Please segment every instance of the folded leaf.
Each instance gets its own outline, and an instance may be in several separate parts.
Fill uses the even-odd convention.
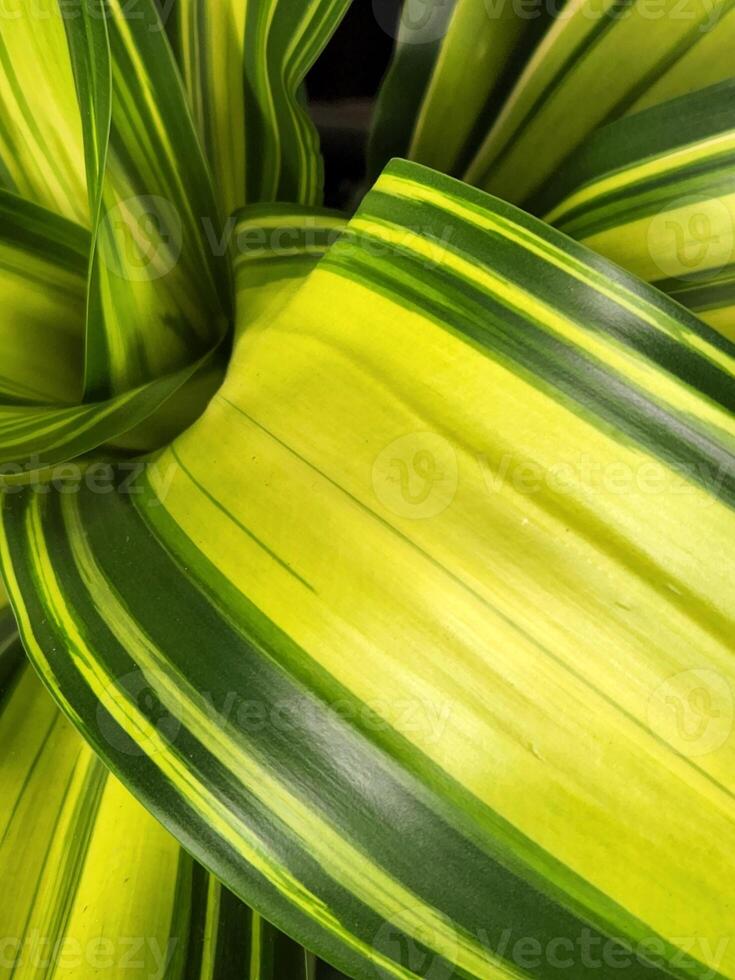
[[[228,215],[245,204],[276,201],[318,205],[322,198],[322,168],[316,131],[302,103],[300,89],[304,78],[349,6],[350,0],[218,0],[217,4],[202,0],[179,0],[177,7],[178,56],[198,131],[213,169],[221,210]]]
[[[534,202],[534,208],[563,231],[667,292],[729,338],[735,339],[735,81],[729,81],[621,120],[598,131]]]
[[[123,0],[113,0],[103,9],[102,0],[75,0],[83,15],[68,18],[67,25],[84,126],[89,185],[94,219],[86,336],[85,395],[88,401],[105,400],[191,365],[219,342],[226,329],[230,303],[227,246],[209,175],[186,103],[186,97],[166,35],[152,0],[139,0],[134,17],[129,17]]]
[[[354,976],[557,976],[561,957],[566,977],[735,977],[728,892],[735,868],[732,616],[735,480],[734,347],[663,296],[520,211],[425,169],[397,162],[387,170],[346,230],[284,307],[241,332],[226,383],[204,416],[122,494],[14,494],[3,501],[2,565],[26,647],[63,709],[148,808],[233,890],[290,934]]]
[[[0,471],[2,483],[23,481],[39,471],[114,443],[120,436],[140,427],[133,446],[146,452],[163,444],[195,418],[212,389],[192,400],[189,387],[186,402],[178,411],[165,408],[168,401],[200,371],[215,370],[219,353],[216,348],[181,370],[158,377],[151,382],[102,401],[81,404],[84,358],[84,301],[90,238],[88,230],[8,192],[0,192],[0,280],[4,301],[0,335],[4,356],[0,377]],[[148,421],[151,416],[158,416],[154,427]]]

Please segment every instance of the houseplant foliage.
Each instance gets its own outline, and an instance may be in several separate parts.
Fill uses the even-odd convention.
[[[421,21],[421,4],[408,0],[393,64],[381,93],[370,149],[371,187],[352,216],[323,209],[318,140],[304,107],[303,79],[348,7],[348,0],[182,0],[166,5],[52,1],[20,5],[2,24],[2,344],[0,452],[4,475],[0,561],[12,611],[0,613],[4,813],[0,860],[16,910],[1,923],[17,954],[29,935],[116,941],[134,931],[149,938],[139,974],[162,967],[172,976],[522,977],[526,976],[735,977],[731,885],[735,863],[732,616],[735,479],[733,244],[733,3],[639,3],[574,2],[531,19],[510,5],[458,0]],[[13,842],[23,839],[24,814],[35,814],[22,872]],[[98,975],[100,967],[83,958],[50,974]],[[15,624],[27,654],[60,713],[23,660]]]

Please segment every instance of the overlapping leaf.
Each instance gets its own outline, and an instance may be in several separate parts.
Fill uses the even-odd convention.
[[[628,117],[597,132],[535,201],[534,208],[567,233],[673,296],[731,339],[735,336],[735,82],[729,81]]]
[[[10,306],[4,329],[8,355],[3,365],[0,447],[3,476],[15,479],[104,447],[146,450],[166,442],[197,415],[219,382],[218,349],[226,331],[230,300],[229,267],[226,242],[218,255],[212,242],[222,241],[222,231],[207,167],[200,150],[177,69],[153,5],[147,0],[131,19],[116,2],[103,9],[100,0],[79,0],[43,14],[35,5],[24,5],[12,19],[13,58],[3,62],[3,83],[11,93],[39,59],[37,46],[20,43],[39,22],[39,43],[64,41],[65,69],[59,73],[59,98],[48,103],[47,142],[63,129],[79,129],[79,146],[86,161],[85,219],[92,231],[7,192],[3,197],[3,279]],[[24,164],[14,144],[23,139],[32,104],[10,113],[13,141],[6,154]],[[38,147],[39,171],[66,180],[65,157],[47,145],[42,164]],[[14,180],[13,187],[64,211],[75,211],[51,197]],[[63,98],[65,71],[76,83],[78,102]],[[47,67],[52,72],[63,55],[58,51]],[[27,166],[28,179],[41,182]],[[185,395],[171,399],[185,385]]]
[[[316,131],[302,103],[301,86],[307,73],[349,5],[350,0],[223,0],[214,4],[205,0],[179,0],[177,7],[178,56],[197,127],[212,166],[221,207],[228,215],[245,204],[280,201],[316,206],[322,202],[322,168]]]
[[[732,41],[735,17],[731,0],[667,0],[653,5],[646,0],[580,0],[563,4],[505,2],[501,0],[462,0],[455,4],[406,4],[403,36],[381,94],[372,140],[372,173],[376,173],[393,153],[456,175],[503,198],[525,206],[546,182],[553,182],[558,169],[596,129],[610,121],[726,80],[732,76]],[[423,30],[410,30],[416,17]]]
[[[66,22],[78,85],[87,151],[90,198],[96,210],[86,338],[85,392],[88,398],[110,397],[186,367],[212,349],[223,335],[230,299],[226,248],[218,256],[211,242],[220,242],[222,222],[215,202],[210,176],[189,115],[184,90],[160,19],[152,0],[141,0],[136,17],[129,17],[124,4],[114,0],[104,10],[100,1],[78,0],[83,16],[69,17]]]
[[[699,89],[702,85],[722,81],[733,74],[730,57],[735,13],[731,0],[693,0],[683,9],[679,0],[667,0],[658,6],[654,21],[646,0],[578,0],[565,7],[564,16],[556,20],[536,50],[465,175],[466,180],[516,203],[523,203],[598,126],[640,108]],[[710,69],[704,74],[698,70],[700,49],[705,53]]]
[[[84,359],[84,317],[89,235],[82,227],[11,194],[3,193],[0,199],[3,221],[0,231],[0,280],[3,289],[4,309],[0,332],[4,355],[0,383],[0,459],[3,481],[29,478],[34,472],[92,451],[143,423],[197,371],[216,355],[207,354],[187,367],[102,401],[81,403]],[[168,432],[180,431],[174,425]]]
[[[62,14],[57,0],[36,0],[32,3],[20,2],[4,7],[0,40],[0,111],[3,117],[0,132],[0,185],[35,203],[84,225],[89,223],[82,131],[71,70]]]
[[[104,767],[55,706],[29,666],[19,667],[10,683],[0,673],[0,738],[3,748],[0,771],[3,808],[0,817],[0,870],[5,891],[0,913],[3,970],[18,980],[40,977],[82,980],[95,977],[183,980],[222,980],[257,977],[261,980],[316,980],[322,969],[316,959],[249,910],[192,859]],[[0,645],[0,671],[6,657]]]
[[[305,245],[303,215],[290,231],[291,254],[263,254],[277,305],[241,333],[227,382],[201,420],[160,456],[126,495],[17,493],[4,499],[2,561],[26,647],[65,711],[145,804],[230,887],[299,940],[354,976],[549,976],[588,977],[590,948],[600,977],[734,977],[735,953],[726,942],[735,837],[733,820],[732,661],[735,348],[657,292],[513,208],[422,168],[396,163],[385,173],[342,235],[299,289],[287,270]],[[716,724],[700,731],[695,707],[704,696]],[[540,950],[532,966],[517,942],[531,938]],[[140,747],[138,756],[120,751],[117,738]],[[279,289],[292,295],[279,310]]]

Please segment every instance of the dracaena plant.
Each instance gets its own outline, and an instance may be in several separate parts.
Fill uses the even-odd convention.
[[[730,81],[735,28],[732,0],[568,0],[567,5],[406,0],[394,57],[376,105],[364,192],[352,214],[322,208],[322,163],[302,84],[350,0],[19,1],[2,10],[0,45],[0,435],[3,602],[0,645],[0,953],[3,976],[25,977],[370,978],[735,978],[735,778],[733,616],[735,605],[735,82]]]

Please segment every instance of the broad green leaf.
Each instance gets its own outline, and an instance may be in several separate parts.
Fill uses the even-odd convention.
[[[241,331],[227,380],[200,421],[157,458],[125,494],[19,492],[3,499],[2,565],[26,648],[63,709],[147,807],[235,892],[298,940],[353,976],[557,977],[588,978],[592,968],[600,978],[735,977],[730,896],[735,861],[732,616],[735,482],[734,347],[662,294],[507,204],[423,168],[396,162],[386,171],[344,232],[286,304]],[[139,756],[119,751],[117,737],[139,745]]]
[[[598,131],[534,203],[534,207],[560,229],[673,296],[731,339],[735,339],[735,84],[730,81],[628,117]]]
[[[0,184],[35,203],[84,225],[89,223],[82,132],[61,9],[56,0],[8,0],[3,9],[0,44]]]
[[[314,958],[251,911],[183,851],[179,845],[107,770],[58,710],[29,666],[18,671],[0,707],[0,788],[4,805],[0,818],[0,866],[4,899],[0,913],[0,971],[16,980],[44,977],[48,980],[91,980],[96,977],[195,980],[303,980],[317,976]]]
[[[465,175],[466,180],[515,203],[525,202],[597,127],[651,101],[655,86],[662,100],[696,90],[702,85],[721,81],[732,75],[731,57],[734,17],[732,0],[694,0],[684,5],[678,0],[663,0],[653,6],[646,0],[572,0],[542,40]],[[698,61],[695,52],[701,47],[713,69],[704,79],[695,71]]]
[[[217,0],[179,0],[177,7],[178,56],[198,131],[211,163],[222,211],[227,215],[246,204],[277,201],[319,205],[322,198],[322,167],[316,131],[302,103],[301,85],[307,73],[348,8],[350,0]]]

